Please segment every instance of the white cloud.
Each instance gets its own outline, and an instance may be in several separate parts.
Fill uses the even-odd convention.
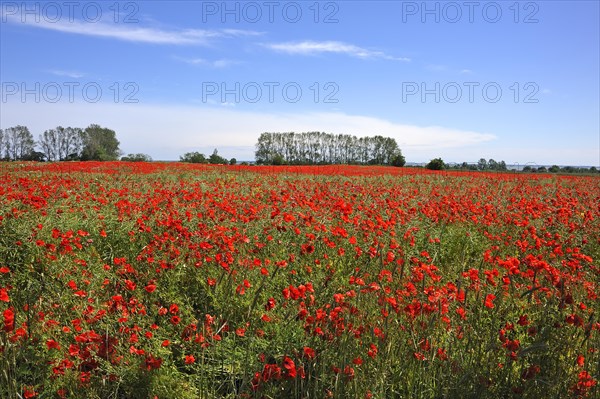
[[[131,24],[112,24],[104,22],[90,22],[62,20],[54,23],[41,18],[38,22],[29,18],[23,22],[14,15],[4,15],[3,19],[28,26],[66,33],[88,36],[108,38],[130,42],[179,45],[205,45],[210,44],[211,40],[218,38],[227,38],[245,36],[259,36],[262,32],[231,29],[213,30],[192,29],[174,30],[167,30],[145,27],[135,26]]]
[[[76,71],[62,70],[49,70],[46,72],[53,74],[57,76],[68,77],[76,79],[82,78],[83,77],[87,74]]]
[[[397,57],[390,56],[380,51],[376,51],[363,48],[354,45],[336,41],[325,41],[321,42],[311,41],[303,41],[299,42],[267,43],[262,46],[275,51],[296,55],[313,55],[327,53],[343,54],[362,59],[371,59],[376,58],[400,61],[408,62],[411,58]]]
[[[468,69],[463,69],[459,72],[462,74],[472,74],[473,72],[472,70]]]
[[[182,62],[192,65],[198,66],[202,66],[220,69],[239,64],[241,63],[240,61],[225,59],[212,60],[208,60],[201,58],[188,58],[180,57],[176,56],[175,59]]]
[[[266,32],[254,31],[250,30],[230,29],[222,29],[221,32],[226,35],[235,37],[254,36],[259,36],[264,34]]]
[[[380,135],[395,138],[408,160],[424,160],[443,155],[442,151],[466,148],[490,141],[497,138],[491,134],[434,126],[423,127],[396,123],[384,119],[359,115],[350,115],[338,112],[286,113],[246,112],[229,107],[199,106],[149,105],[144,104],[86,103],[24,103],[13,101],[4,104],[2,128],[20,124],[28,126],[35,136],[47,129],[58,125],[87,127],[90,123],[98,123],[116,130],[123,152],[142,152],[150,154],[154,159],[176,159],[183,153],[197,148],[242,146],[248,150],[225,155],[243,159],[253,159],[252,149],[260,133],[267,131],[277,132],[290,131],[321,131],[338,134],[350,134],[359,136]]]

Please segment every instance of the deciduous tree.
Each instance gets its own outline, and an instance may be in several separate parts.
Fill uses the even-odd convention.
[[[120,144],[116,137],[116,132],[108,128],[104,128],[96,124],[92,124],[85,129],[83,135],[83,143],[82,160],[98,160],[102,161],[117,160],[121,152],[119,148]]]

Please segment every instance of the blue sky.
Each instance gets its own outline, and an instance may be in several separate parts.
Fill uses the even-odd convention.
[[[0,80],[2,84],[0,129],[20,124],[28,126],[35,136],[58,125],[84,127],[94,122],[116,130],[123,153],[149,153],[154,159],[174,160],[187,151],[210,153],[217,147],[222,156],[251,161],[255,143],[261,131],[321,131],[362,136],[379,134],[396,138],[408,162],[423,162],[439,156],[448,162],[476,161],[482,157],[514,163],[600,165],[600,29],[599,1],[477,1],[473,2],[351,1],[215,1],[27,2],[0,1]]]

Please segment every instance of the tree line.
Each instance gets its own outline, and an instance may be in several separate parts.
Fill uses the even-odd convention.
[[[236,158],[231,158],[229,161],[225,158],[219,155],[217,149],[214,150],[211,156],[207,157],[203,154],[197,151],[190,152],[186,153],[180,157],[180,162],[192,163],[211,164],[224,164],[235,165],[237,162]]]
[[[405,160],[397,143],[393,138],[378,136],[358,138],[352,135],[342,134],[337,135],[321,132],[307,132],[297,133],[293,132],[279,133],[266,132],[261,134],[256,145],[255,159],[257,164],[288,164],[303,165],[326,164],[363,164],[404,166]]]
[[[259,135],[255,155],[257,164],[280,165],[284,164],[303,165],[328,164],[359,164],[405,166],[405,159],[394,138],[380,136],[366,137],[318,132],[289,133],[270,133],[266,132]],[[0,160],[47,161],[91,160],[106,161],[118,160],[121,153],[115,131],[92,123],[85,129],[75,127],[58,127],[44,131],[36,141],[27,127],[19,125],[5,129],[0,129]],[[451,169],[487,171],[508,171],[505,161],[481,158],[477,163],[464,163],[447,164],[440,158],[434,158],[424,168],[435,170]],[[208,157],[198,152],[188,152],[180,157],[181,162],[236,165],[237,161],[234,157],[229,160],[219,155],[217,149]],[[600,173],[596,167],[589,168],[568,166],[562,167],[555,165],[550,167],[525,165],[521,171],[531,173]],[[153,161],[149,155],[139,153],[125,155],[121,160],[133,162],[137,161],[146,162]]]
[[[86,129],[60,126],[44,131],[36,141],[27,127],[19,125],[4,130],[0,129],[0,159],[8,161],[25,160],[40,161],[95,160],[104,161],[117,160],[121,152],[119,148],[120,144],[116,137],[115,131],[96,124],[91,124]]]
[[[506,162],[502,160],[498,162],[493,159],[486,160],[485,158],[481,158],[476,164],[464,162],[455,164],[448,167],[451,169],[472,170],[475,171],[477,170],[482,171],[507,171],[508,169]]]
[[[504,160],[498,162],[492,159],[486,161],[483,157],[476,163],[469,163],[465,162],[453,164],[447,164],[440,158],[435,158],[425,165],[424,167],[431,170],[443,170],[447,169],[458,170],[481,171],[497,171],[501,172],[508,171],[508,168]],[[564,166],[562,168],[557,165],[553,165],[547,168],[544,166],[536,167],[529,165],[527,165],[522,168],[521,172],[530,173],[597,173],[600,171],[595,167],[593,166],[589,168],[583,167]]]

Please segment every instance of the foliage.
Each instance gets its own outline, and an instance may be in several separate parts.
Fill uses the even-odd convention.
[[[22,160],[27,161],[39,162],[43,162],[46,160],[45,155],[44,153],[37,151],[32,151],[24,157],[23,158]]]
[[[341,134],[337,135],[318,132],[297,133],[291,132],[289,133],[261,133],[256,146],[256,163],[261,164],[275,164],[275,160],[292,165],[299,164],[303,165],[320,164],[357,164],[390,165],[395,159],[398,167],[403,159],[400,149],[394,139],[380,136],[358,138],[354,136]]]
[[[197,152],[190,152],[183,154],[185,155],[180,156],[180,162],[193,163],[208,163],[208,161],[205,156],[205,155],[196,151]]]
[[[211,155],[208,160],[210,164],[221,164],[225,165],[229,163],[226,158],[222,157],[223,156],[218,155],[218,150],[216,149],[215,148],[213,152]]]
[[[277,166],[286,164],[286,160],[284,158],[281,154],[275,154],[272,158],[270,164],[275,165]]]
[[[0,157],[4,152],[4,159],[9,160],[28,160],[33,154],[35,146],[35,141],[32,134],[26,126],[17,125],[17,126],[8,128],[3,131],[0,129]]]
[[[444,162],[441,158],[437,158],[433,159],[425,166],[427,169],[434,170],[442,170],[446,168],[446,164]]]
[[[478,169],[481,170],[486,170],[488,169],[488,165],[487,161],[483,158],[481,158],[478,162]]]
[[[593,167],[588,168],[569,166],[565,166],[561,168],[560,167],[560,172],[563,173],[573,174],[580,173],[598,173],[598,169],[597,168],[592,166]]]
[[[39,138],[38,144],[41,148],[45,158],[48,162],[49,161],[77,160],[81,158],[84,144],[84,133],[82,129],[69,127],[65,128],[59,126],[54,129],[46,130]]]
[[[180,162],[193,163],[199,163],[204,164],[208,163],[218,165],[226,165],[230,164],[233,165],[237,162],[234,157],[229,161],[225,158],[219,155],[217,149],[215,149],[210,157],[206,158],[204,154],[197,152],[189,152],[180,157]]]
[[[81,156],[81,160],[88,161],[92,160],[103,161],[117,160],[120,154],[119,141],[117,140],[115,131],[107,128],[103,128],[96,124],[92,124],[83,131],[83,148]]]
[[[470,170],[493,171],[507,171],[508,169],[505,160],[498,162],[493,159],[486,160],[482,158],[476,163],[471,163],[463,162],[459,164],[451,165],[446,165],[447,168],[452,169]]]
[[[138,154],[128,154],[127,156],[121,157],[121,161],[134,162],[152,162],[152,157],[146,154],[140,153],[136,153]]]
[[[0,158],[7,160],[51,161],[96,160],[104,161],[117,160],[120,154],[119,142],[116,138],[116,133],[112,130],[93,124],[84,130],[79,128],[69,127],[65,128],[61,126],[44,131],[39,137],[40,141],[36,142],[28,128],[24,126],[16,126],[4,130],[0,129]],[[37,145],[42,151],[35,151]]]
[[[391,165],[397,167],[402,167],[405,165],[406,161],[404,156],[399,152],[392,158]]]

